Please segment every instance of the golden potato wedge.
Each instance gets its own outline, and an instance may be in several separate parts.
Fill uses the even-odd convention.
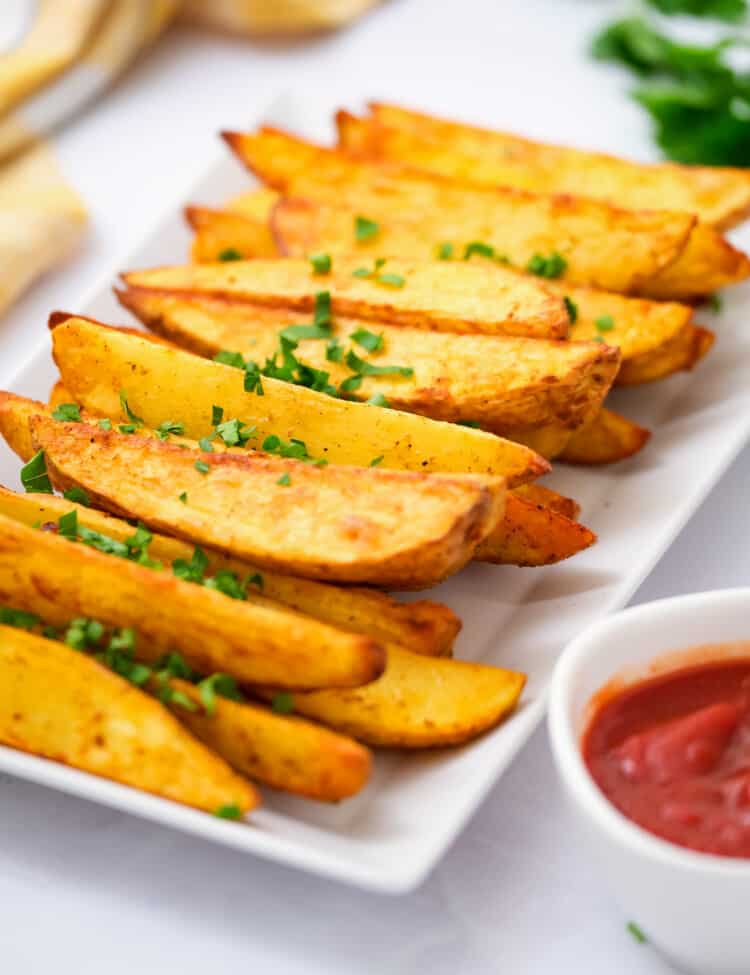
[[[650,432],[609,409],[604,408],[590,423],[575,433],[559,456],[559,460],[566,463],[580,465],[600,465],[613,463],[628,458],[642,449],[651,437]]]
[[[169,683],[197,706],[193,712],[178,704],[170,705],[175,717],[214,752],[221,756],[236,771],[257,781],[281,790],[321,801],[334,802],[354,795],[363,788],[369,777],[372,759],[369,751],[352,739],[295,716],[277,714],[267,708],[248,701],[239,702],[217,695],[214,714],[207,714],[202,704],[199,689],[187,681],[173,679]]]
[[[60,643],[5,626],[0,626],[0,741],[7,746],[53,760],[183,804],[214,813],[230,805],[244,815],[260,803],[255,788],[186,731],[162,705],[91,658]]]
[[[294,693],[294,711],[312,718],[370,745],[389,747],[419,748],[455,745],[468,741],[495,726],[515,708],[525,683],[525,675],[516,672],[469,662],[421,656],[401,649],[389,650],[386,671],[379,680],[354,692],[329,691],[312,693]]]
[[[250,220],[238,214],[196,206],[190,206],[185,209],[186,219],[196,233],[191,250],[191,260],[198,262],[232,261],[241,258],[264,258],[276,256],[276,245],[268,225],[257,221]]]
[[[226,416],[257,427],[259,442],[270,435],[304,440],[310,455],[343,464],[366,465],[382,455],[382,467],[418,471],[502,474],[511,486],[531,480],[549,470],[549,465],[531,450],[485,432],[393,410],[336,399],[311,390],[270,379],[263,379],[264,396],[243,391],[243,371],[147,341],[145,337],[125,333],[72,316],[56,325],[52,334],[54,355],[64,382],[74,399],[95,414],[115,418],[120,415],[119,391],[126,390],[131,408],[153,429],[168,418],[181,420],[186,435],[196,440],[212,433],[212,404],[222,406]]]
[[[371,340],[380,335],[381,348],[371,358],[372,362],[396,364],[413,369],[413,378],[380,376],[364,380],[352,396],[365,401],[381,393],[391,407],[451,422],[471,422],[513,439],[515,429],[558,423],[571,430],[597,412],[618,370],[619,354],[610,347],[591,342],[573,343],[504,336],[444,334],[335,316],[329,334],[364,357],[371,357],[353,338],[364,328]],[[310,323],[308,314],[177,292],[169,293],[137,287],[118,292],[118,299],[149,328],[196,353],[211,357],[228,348],[261,363],[278,351],[280,330],[288,326]],[[348,365],[327,360],[327,343],[318,339],[301,339],[294,353],[304,364],[326,371],[336,387],[352,374]]]
[[[661,347],[623,361],[616,380],[616,385],[637,385],[658,380],[679,371],[689,371],[697,365],[713,346],[715,339],[714,332],[701,326],[689,324]]]
[[[537,280],[497,266],[480,268],[468,262],[414,261],[390,258],[376,272],[372,263],[357,256],[336,257],[328,274],[316,274],[309,260],[282,258],[157,268],[126,273],[121,275],[127,286],[214,298],[223,298],[276,308],[313,312],[319,292],[328,292],[332,313],[435,331],[462,332],[561,339],[567,337],[569,320],[562,298],[551,296]],[[358,276],[357,271],[368,273],[367,277]]]
[[[355,249],[365,257],[393,254],[415,256],[414,244],[429,236],[432,242],[428,259],[442,242],[451,242],[461,254],[465,246],[477,240],[493,247],[496,253],[518,268],[525,268],[535,255],[548,256],[559,251],[567,264],[560,271],[567,281],[631,294],[681,256],[697,220],[690,214],[665,211],[626,211],[583,197],[541,195],[509,188],[488,189],[381,164],[362,162],[340,152],[323,149],[266,127],[258,135],[224,134],[232,149],[260,179],[294,199],[281,201],[273,210],[273,230],[285,253],[300,256],[319,246],[342,254]],[[365,241],[356,241],[354,233],[357,214],[377,223],[379,229]],[[701,282],[685,280],[686,293],[701,289]],[[721,238],[716,237],[717,258],[722,256]]]
[[[377,469],[316,465],[248,451],[242,454],[193,452],[174,444],[80,423],[62,423],[41,415],[30,418],[33,445],[44,452],[52,482],[63,488],[82,486],[97,504],[117,514],[143,519],[148,526],[254,561],[260,566],[324,580],[364,582],[390,588],[425,589],[459,570],[469,561],[476,546],[495,528],[505,509],[504,479],[475,475],[437,475]]]
[[[581,512],[581,506],[573,499],[559,494],[539,484],[528,484],[515,489],[512,493],[537,504],[541,504],[548,508],[559,513],[572,520],[576,520]],[[507,516],[507,505],[506,507],[506,518]]]
[[[539,192],[559,192],[592,197],[631,209],[668,209],[695,213],[702,221],[724,229],[741,222],[750,212],[750,175],[747,170],[724,167],[687,166],[670,163],[642,163],[593,152],[529,140],[510,133],[484,129],[422,114],[399,106],[373,102],[370,119],[360,120],[341,112],[337,117],[341,148],[365,153],[380,160],[389,160],[431,170],[442,175],[494,185],[512,186]]]
[[[586,527],[543,503],[510,492],[507,497],[505,517],[500,527],[479,545],[474,556],[476,560],[499,564],[510,564],[527,567],[548,565],[566,559],[591,546],[596,540],[596,535]]]
[[[446,605],[428,600],[417,600],[405,603],[374,589],[337,586],[260,570],[257,565],[228,557],[209,549],[205,551],[209,574],[222,570],[234,572],[239,579],[252,578],[257,580],[247,591],[247,600],[258,605],[267,605],[273,601],[340,629],[369,636],[380,643],[395,643],[413,651],[435,656],[450,655],[454,641],[461,627],[461,621]],[[77,511],[78,524],[121,542],[133,536],[133,528],[130,523],[109,514],[48,494],[17,494],[0,486],[0,514],[32,527],[41,523],[54,522],[73,509]],[[179,539],[155,533],[149,547],[150,556],[155,560],[170,564],[179,559],[190,561],[194,546]],[[9,403],[0,399],[0,430],[5,431]],[[21,458],[29,460],[30,452]],[[554,495],[547,491],[543,496]]]
[[[726,240],[714,228],[699,223],[694,229],[684,250],[673,263],[665,267],[643,284],[638,292],[649,298],[660,300],[677,300],[698,301],[728,285],[744,280],[750,273],[750,258]]]
[[[54,410],[63,403],[70,403],[74,400],[65,387],[61,380],[58,379],[52,387],[47,404],[50,410]]]
[[[279,194],[269,187],[259,186],[229,199],[224,208],[236,214],[241,214],[250,219],[267,224],[273,207],[279,198]]]
[[[135,626],[143,638],[140,652],[150,660],[177,647],[191,666],[200,673],[226,672],[241,682],[267,682],[294,687],[345,686],[378,678],[385,664],[385,653],[381,645],[366,636],[344,632],[269,602],[264,605],[231,599],[222,593],[102,552],[82,543],[75,543],[52,532],[37,530],[0,515],[0,599],[8,605],[31,612],[56,625],[66,625],[73,617],[90,616],[112,626]]]

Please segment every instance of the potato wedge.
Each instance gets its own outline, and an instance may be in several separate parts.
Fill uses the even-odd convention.
[[[510,133],[485,129],[430,116],[390,104],[372,103],[370,118],[360,120],[341,112],[337,117],[340,147],[376,158],[416,166],[453,178],[468,179],[486,184],[511,186],[539,192],[558,192],[597,198],[629,209],[668,209],[695,213],[703,221],[722,229],[736,225],[750,213],[750,175],[746,170],[724,167],[687,166],[670,163],[642,163],[593,152],[529,140]]]
[[[568,464],[585,465],[600,465],[613,463],[628,458],[642,449],[651,437],[650,432],[609,409],[604,408],[590,423],[575,433],[559,456],[559,460]]]
[[[350,797],[360,791],[368,780],[372,761],[370,752],[356,741],[298,717],[277,714],[267,708],[248,701],[240,702],[217,696],[214,713],[209,715],[202,706],[199,690],[190,682],[174,679],[169,683],[197,706],[193,712],[179,705],[172,706],[175,717],[206,745],[229,763],[236,771],[257,781],[281,790],[321,801],[334,802]]]
[[[233,260],[237,257],[248,258],[262,258],[273,257],[277,253],[276,245],[268,225],[257,221],[249,220],[241,215],[201,207],[191,206],[185,209],[186,219],[196,234],[191,250],[191,260],[198,262],[212,262],[224,260]]]
[[[69,403],[73,402],[73,398],[64,385],[61,380],[57,380],[51,389],[47,405],[50,410],[54,410],[60,405],[64,403]]]
[[[337,399],[280,381],[263,379],[264,396],[244,392],[242,371],[153,343],[144,338],[71,316],[52,330],[53,352],[64,382],[76,401],[99,416],[120,417],[119,390],[126,390],[131,407],[153,429],[166,419],[177,418],[184,423],[185,434],[196,440],[212,432],[212,404],[223,406],[225,416],[257,427],[259,441],[271,434],[286,440],[295,437],[305,441],[309,454],[343,464],[365,465],[382,455],[381,467],[418,471],[502,474],[511,486],[528,481],[546,472],[550,466],[531,450],[482,431],[439,422],[410,414]]]
[[[257,186],[230,199],[226,204],[226,209],[233,213],[240,214],[250,219],[264,223],[268,222],[273,207],[279,198],[279,194],[269,187]]]
[[[210,549],[205,551],[209,575],[221,570],[233,571],[240,579],[260,577],[260,586],[256,583],[247,590],[247,601],[264,607],[275,602],[340,629],[369,636],[380,643],[395,643],[415,652],[438,656],[450,655],[454,641],[461,627],[461,621],[446,605],[428,600],[401,602],[377,590],[353,587],[339,587],[324,583],[287,576],[265,570],[261,574],[257,565],[227,557]],[[48,494],[17,494],[0,486],[0,514],[32,527],[40,523],[55,522],[70,510],[76,510],[79,525],[123,542],[133,535],[132,524],[112,515]],[[150,557],[169,565],[179,558],[189,561],[193,553],[193,546],[179,539],[155,533],[149,547]],[[5,431],[10,404],[1,397],[13,394],[0,394],[0,431]],[[545,491],[544,498],[554,493]],[[29,453],[21,456],[27,461]]]
[[[713,332],[701,326],[689,324],[661,347],[623,361],[615,383],[622,386],[638,385],[664,378],[679,371],[688,371],[694,368],[712,348],[716,337]]]
[[[153,660],[165,651],[179,648],[192,668],[202,673],[225,672],[246,683],[271,683],[293,687],[345,686],[378,678],[385,664],[383,647],[368,637],[342,631],[268,602],[267,606],[231,599],[222,593],[102,552],[52,533],[37,530],[0,515],[0,599],[10,606],[32,612],[55,625],[66,625],[73,617],[90,616],[112,626],[135,626],[143,638],[140,652]]]
[[[313,312],[319,292],[328,292],[332,313],[435,331],[512,335],[559,339],[567,337],[569,318],[561,297],[552,297],[537,280],[497,266],[480,268],[467,262],[389,260],[376,272],[373,264],[355,255],[337,257],[327,275],[316,274],[308,260],[285,258],[167,267],[123,273],[122,278],[129,287],[228,299],[276,308]],[[358,271],[368,273],[367,277],[357,276]]]
[[[581,512],[581,506],[573,499],[559,494],[539,484],[530,484],[514,489],[513,493],[536,504],[540,504],[567,517],[572,520],[576,520]],[[507,504],[506,506],[506,517],[507,515]]]
[[[555,342],[506,336],[444,334],[385,324],[335,317],[329,334],[375,363],[394,363],[413,369],[413,378],[380,376],[364,380],[352,396],[365,401],[381,393],[392,407],[451,422],[469,421],[513,439],[515,429],[558,423],[573,430],[599,409],[619,367],[619,354],[611,348],[594,343]],[[118,300],[151,329],[194,352],[211,358],[227,348],[261,363],[277,353],[281,328],[310,322],[308,314],[177,292],[173,293],[136,287],[118,293]],[[348,365],[327,360],[327,343],[318,339],[301,340],[294,354],[305,364],[328,372],[330,381],[337,386],[352,374]],[[381,349],[372,357],[352,337],[365,328],[372,338],[380,336]]]
[[[59,643],[7,626],[0,626],[0,742],[10,747],[53,760],[183,804],[214,813],[226,806],[235,806],[244,815],[259,804],[260,798],[252,785],[234,773],[226,763],[189,734],[162,705],[91,658]]]
[[[750,259],[712,228],[704,224],[699,224],[694,229],[685,248],[674,263],[665,267],[643,284],[639,291],[643,296],[658,300],[675,300],[698,301],[728,285],[744,280],[750,273]]]
[[[507,497],[505,518],[498,529],[478,546],[474,556],[476,560],[499,564],[510,564],[529,567],[543,566],[564,560],[591,546],[596,540],[596,535],[586,527],[543,503],[510,492]]]
[[[149,526],[254,561],[260,566],[312,578],[373,584],[391,588],[424,589],[454,573],[469,561],[476,546],[495,528],[505,509],[504,479],[475,475],[441,475],[337,466],[322,467],[259,453],[196,453],[168,443],[80,423],[63,423],[41,415],[30,418],[33,445],[44,452],[52,482],[61,487],[82,486],[97,504],[117,514],[140,518]]]
[[[494,727],[516,707],[525,682],[525,676],[516,672],[470,662],[420,656],[404,650],[389,650],[387,668],[380,680],[353,692],[330,691],[311,693],[295,693],[293,700],[296,712],[312,718],[370,745],[388,747],[421,748],[461,744]]]
[[[571,282],[631,294],[680,257],[697,222],[690,214],[665,211],[626,211],[582,197],[540,195],[510,188],[488,189],[381,164],[362,162],[340,152],[323,149],[268,128],[255,135],[224,134],[232,149],[261,180],[294,199],[282,201],[274,208],[273,229],[286,254],[301,256],[319,245],[343,254],[355,247],[364,257],[393,254],[416,256],[414,244],[428,238],[433,242],[429,253],[419,250],[419,257],[431,258],[441,242],[451,242],[461,254],[465,246],[477,240],[492,246],[497,254],[523,269],[535,255],[547,256],[558,251],[565,260],[564,277]],[[357,213],[377,223],[380,231],[364,242],[353,240]],[[725,267],[724,241],[715,234],[714,246],[718,266]],[[704,288],[702,280],[683,280],[684,294],[692,294]],[[727,276],[726,283],[750,274],[749,262]]]

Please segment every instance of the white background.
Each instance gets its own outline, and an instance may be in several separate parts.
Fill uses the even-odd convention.
[[[134,972],[255,972],[265,975],[380,975],[481,975],[503,971],[517,975],[653,975],[669,971],[649,948],[636,945],[587,860],[585,845],[575,836],[556,783],[544,731],[540,729],[422,890],[399,899],[366,894],[250,858],[11,778],[0,777],[0,971],[120,975]],[[112,93],[56,139],[65,170],[87,199],[94,221],[87,249],[74,265],[50,278],[0,323],[0,381],[15,370],[44,327],[52,307],[75,311],[81,295],[134,246],[181,184],[187,188],[215,152],[215,131],[242,125],[283,88],[329,91],[331,109],[369,96],[388,98],[545,137],[647,157],[653,155],[646,121],[625,96],[627,81],[618,71],[591,64],[585,57],[586,39],[617,6],[603,0],[393,0],[345,33],[304,42],[260,44],[178,30],[145,56]],[[636,602],[691,591],[746,583],[749,533],[744,485],[750,472],[750,451],[745,451],[635,598]]]

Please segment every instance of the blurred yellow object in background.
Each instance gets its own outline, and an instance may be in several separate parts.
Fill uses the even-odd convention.
[[[194,22],[238,33],[253,34],[289,34],[311,32],[339,27],[364,13],[381,0],[185,0],[184,17]]]
[[[41,275],[67,258],[76,250],[84,233],[87,220],[85,208],[79,197],[64,181],[48,148],[40,144],[0,169],[0,314]]]

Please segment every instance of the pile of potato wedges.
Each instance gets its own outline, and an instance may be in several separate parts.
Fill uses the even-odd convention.
[[[190,264],[126,270],[116,288],[124,320],[104,323],[58,311],[50,316],[51,352],[61,375],[47,403],[0,392],[0,433],[22,461],[22,493],[0,487],[0,742],[231,819],[242,819],[260,800],[257,784],[324,801],[344,800],[366,786],[374,747],[417,749],[462,744],[496,726],[514,710],[525,686],[523,673],[451,658],[461,622],[447,606],[425,598],[397,601],[392,592],[428,590],[475,561],[534,569],[574,556],[597,540],[579,518],[578,503],[538,483],[554,463],[598,465],[620,462],[646,447],[650,433],[605,405],[611,387],[653,383],[696,366],[712,347],[714,334],[693,320],[698,303],[750,275],[750,261],[721,235],[750,212],[750,171],[635,162],[537,142],[376,102],[363,117],[337,113],[338,145],[325,148],[272,128],[223,136],[257,182],[220,209],[191,204],[185,212],[194,233]]]

